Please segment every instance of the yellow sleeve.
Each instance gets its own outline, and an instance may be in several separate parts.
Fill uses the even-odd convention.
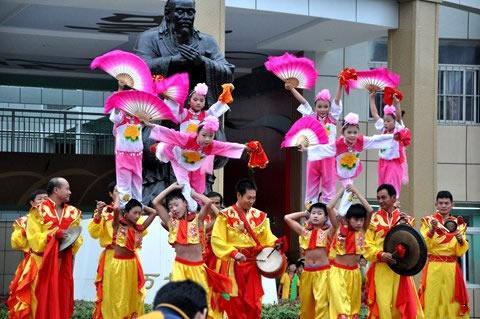
[[[280,283],[282,286],[285,282],[285,279],[286,273],[285,273],[281,276]]]
[[[17,224],[17,222],[14,222],[12,226],[13,230],[11,237],[11,245],[13,249],[18,250],[24,250],[28,249],[28,243],[25,230],[24,228]]]
[[[383,250],[376,242],[376,227],[375,225],[371,223],[365,234],[365,251],[364,258],[371,262],[375,262],[378,261],[377,255]]]
[[[270,247],[274,246],[276,241],[277,241],[277,237],[271,232],[270,223],[270,221],[267,216],[261,228],[258,238],[262,246],[266,247]]]
[[[435,243],[432,236],[431,238],[428,234],[430,229],[430,224],[428,219],[426,218],[422,218],[421,221],[420,232],[426,243],[428,253],[429,252],[434,248],[435,244]]]
[[[83,243],[83,237],[81,234],[74,243],[72,247],[73,253],[74,254],[76,254],[80,247]],[[71,223],[70,227],[76,227],[80,226],[80,221],[81,223],[82,215],[80,211],[78,215],[78,216],[75,220],[75,221]]]
[[[212,232],[211,241],[212,248],[215,255],[220,259],[225,260],[231,257],[232,253],[238,250],[233,246],[228,244],[227,235],[227,223],[226,218],[223,214],[219,214],[215,221]]]
[[[456,241],[455,250],[456,256],[460,256],[459,257],[463,255],[468,251],[469,247],[469,242],[467,241],[466,234],[466,226],[461,226],[463,227],[459,227],[459,232],[462,236],[463,240],[463,244],[461,246],[456,239],[457,238],[453,239]]]
[[[26,231],[28,243],[29,247],[35,252],[43,252],[47,244],[48,240],[48,236],[54,232],[49,230],[47,225],[43,224],[43,219],[37,207],[30,208],[28,215],[28,219]]]
[[[95,220],[95,218],[94,218],[89,222],[88,227],[88,231],[91,237],[95,239],[101,238],[100,237],[104,228],[104,223],[106,221],[102,218],[101,217],[97,223]]]

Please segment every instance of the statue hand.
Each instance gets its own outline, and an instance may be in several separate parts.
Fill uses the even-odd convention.
[[[183,44],[178,47],[178,48],[181,55],[190,62],[194,63],[195,65],[199,65],[203,62],[202,57],[202,55],[194,48],[188,45]]]
[[[179,53],[180,54],[173,55],[171,59],[171,63],[174,65],[184,65],[186,64],[187,60],[183,55]]]

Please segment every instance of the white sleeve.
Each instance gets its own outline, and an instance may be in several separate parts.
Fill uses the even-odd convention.
[[[307,149],[308,161],[313,161],[320,160],[326,158],[335,156],[336,152],[336,147],[335,143],[330,143],[332,144],[320,144],[308,147]]]
[[[342,101],[340,100],[338,105],[335,101],[335,99],[333,99],[331,103],[330,111],[330,115],[336,120],[338,121],[342,112]]]
[[[314,113],[314,112],[311,106],[307,101],[306,103],[298,105],[297,111],[303,115],[304,116],[309,115],[313,115]]]
[[[404,123],[403,122],[403,121],[399,122],[395,122],[395,129],[397,130],[404,129],[405,127]]]
[[[117,124],[121,122],[123,118],[123,112],[116,109],[114,109],[110,114],[109,118],[113,123]]]
[[[216,117],[218,118],[231,109],[230,108],[227,104],[217,101],[217,102],[210,106],[210,107],[207,111],[207,115],[211,115]]]
[[[376,130],[381,133],[382,131],[383,133],[384,125],[384,120],[381,118],[380,118],[375,122],[375,126],[374,124]]]
[[[183,121],[186,116],[186,113],[187,111],[184,107],[183,112],[180,112],[180,105],[176,102],[172,100],[166,98],[163,100],[165,103],[170,109],[174,115],[177,119],[178,123],[179,122]]]
[[[379,134],[381,135],[365,136],[364,137],[364,141],[363,145],[364,149],[368,150],[369,149],[387,149],[393,147],[394,138],[394,134]]]

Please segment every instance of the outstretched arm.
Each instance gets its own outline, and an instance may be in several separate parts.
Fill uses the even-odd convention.
[[[306,104],[308,103],[306,99],[297,91],[293,85],[287,82],[286,84],[285,82],[285,89],[289,90],[295,98],[295,99],[302,104]]]
[[[400,102],[396,96],[394,95],[393,97],[394,105],[396,109],[396,112],[397,122],[403,125],[402,111],[401,108]]]
[[[284,219],[288,226],[299,235],[302,235],[304,227],[296,220],[300,219],[300,218],[308,216],[309,213],[306,211],[302,211],[304,212],[297,212],[288,214],[284,216]]]
[[[332,225],[335,229],[337,229],[339,224],[337,218],[337,213],[335,208],[344,191],[343,187],[339,189],[339,190],[333,199],[328,203],[327,208],[328,216]]]
[[[117,229],[118,229],[120,216],[119,198],[119,194],[117,189],[115,186],[113,193],[113,198],[112,196],[113,202],[112,204],[113,208],[113,219],[112,224],[114,231]]]
[[[339,81],[337,88],[335,98],[334,97],[334,102],[338,105],[340,105],[341,101],[341,99],[343,91],[343,87],[340,83]]]
[[[369,95],[370,105],[370,111],[375,121],[379,121],[377,120],[380,119],[376,105],[375,99],[376,97],[376,93],[374,90],[372,93],[371,91]]]

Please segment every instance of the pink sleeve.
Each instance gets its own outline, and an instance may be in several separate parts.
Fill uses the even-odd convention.
[[[185,146],[191,137],[191,135],[161,126],[155,125],[151,131],[150,136],[151,139],[169,144],[177,145],[183,147]]]
[[[212,155],[218,155],[230,158],[240,158],[242,154],[246,147],[244,144],[235,143],[229,142],[223,142],[214,140],[212,146]]]

